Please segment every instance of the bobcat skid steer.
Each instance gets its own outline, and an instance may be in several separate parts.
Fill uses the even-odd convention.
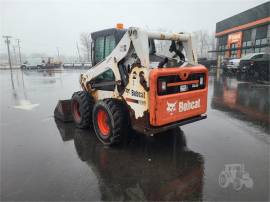
[[[151,32],[138,28],[132,27],[128,29],[118,26],[117,28],[102,30],[91,34],[92,42],[92,67],[84,73],[80,75],[80,83],[82,90],[73,94],[71,101],[71,112],[76,126],[80,128],[87,128],[92,124],[96,135],[101,142],[108,145],[118,142],[127,134],[128,129],[133,129],[141,133],[148,135],[153,135],[160,132],[186,124],[201,120],[206,118],[208,82],[208,70],[203,66],[197,64],[197,59],[195,50],[191,35],[186,33],[167,33]]]

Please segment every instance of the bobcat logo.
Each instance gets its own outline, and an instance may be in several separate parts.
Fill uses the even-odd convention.
[[[168,113],[170,113],[171,116],[176,110],[176,103],[178,102],[172,103],[167,102],[167,109],[166,109]]]

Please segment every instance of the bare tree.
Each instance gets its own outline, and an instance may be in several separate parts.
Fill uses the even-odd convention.
[[[208,38],[208,32],[205,30],[200,30],[195,32],[194,33],[195,37],[196,35],[197,43],[197,52],[199,57],[206,57],[205,50],[207,48]]]
[[[216,39],[214,31],[213,33],[212,31],[209,35],[209,50],[207,51],[215,51],[216,49]],[[217,58],[216,57],[216,52],[211,52],[210,55],[211,59]]]
[[[197,42],[197,48],[198,56],[201,57],[205,57],[209,58],[210,56],[209,51],[214,50],[215,50],[215,35],[212,33],[210,33],[206,30],[198,30],[200,31],[195,31],[194,34],[196,38]]]
[[[89,62],[90,61],[91,49],[91,40],[90,33],[89,33],[83,32],[85,33],[81,33],[80,36],[80,40],[82,47],[82,49],[86,56],[86,60]]]

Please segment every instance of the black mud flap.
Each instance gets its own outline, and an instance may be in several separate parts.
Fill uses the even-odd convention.
[[[54,117],[59,120],[63,122],[72,122],[73,120],[71,109],[71,100],[59,100],[57,105],[54,111]]]

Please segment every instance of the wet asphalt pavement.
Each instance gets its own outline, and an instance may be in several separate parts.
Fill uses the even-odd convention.
[[[151,200],[234,201],[269,201],[269,122],[269,85],[238,82],[233,78],[222,78],[218,81],[212,76],[209,82],[208,118],[204,120],[168,132],[155,137],[148,137],[138,134],[132,134],[123,144],[116,147],[105,147],[97,141],[92,130],[77,130],[72,123],[66,124],[54,120],[53,113],[58,99],[69,99],[74,91],[80,90],[78,79],[80,72],[85,70],[26,71],[14,70],[12,79],[9,70],[0,70],[1,90],[1,200],[16,201],[76,201],[89,200],[93,201],[108,200]]]

